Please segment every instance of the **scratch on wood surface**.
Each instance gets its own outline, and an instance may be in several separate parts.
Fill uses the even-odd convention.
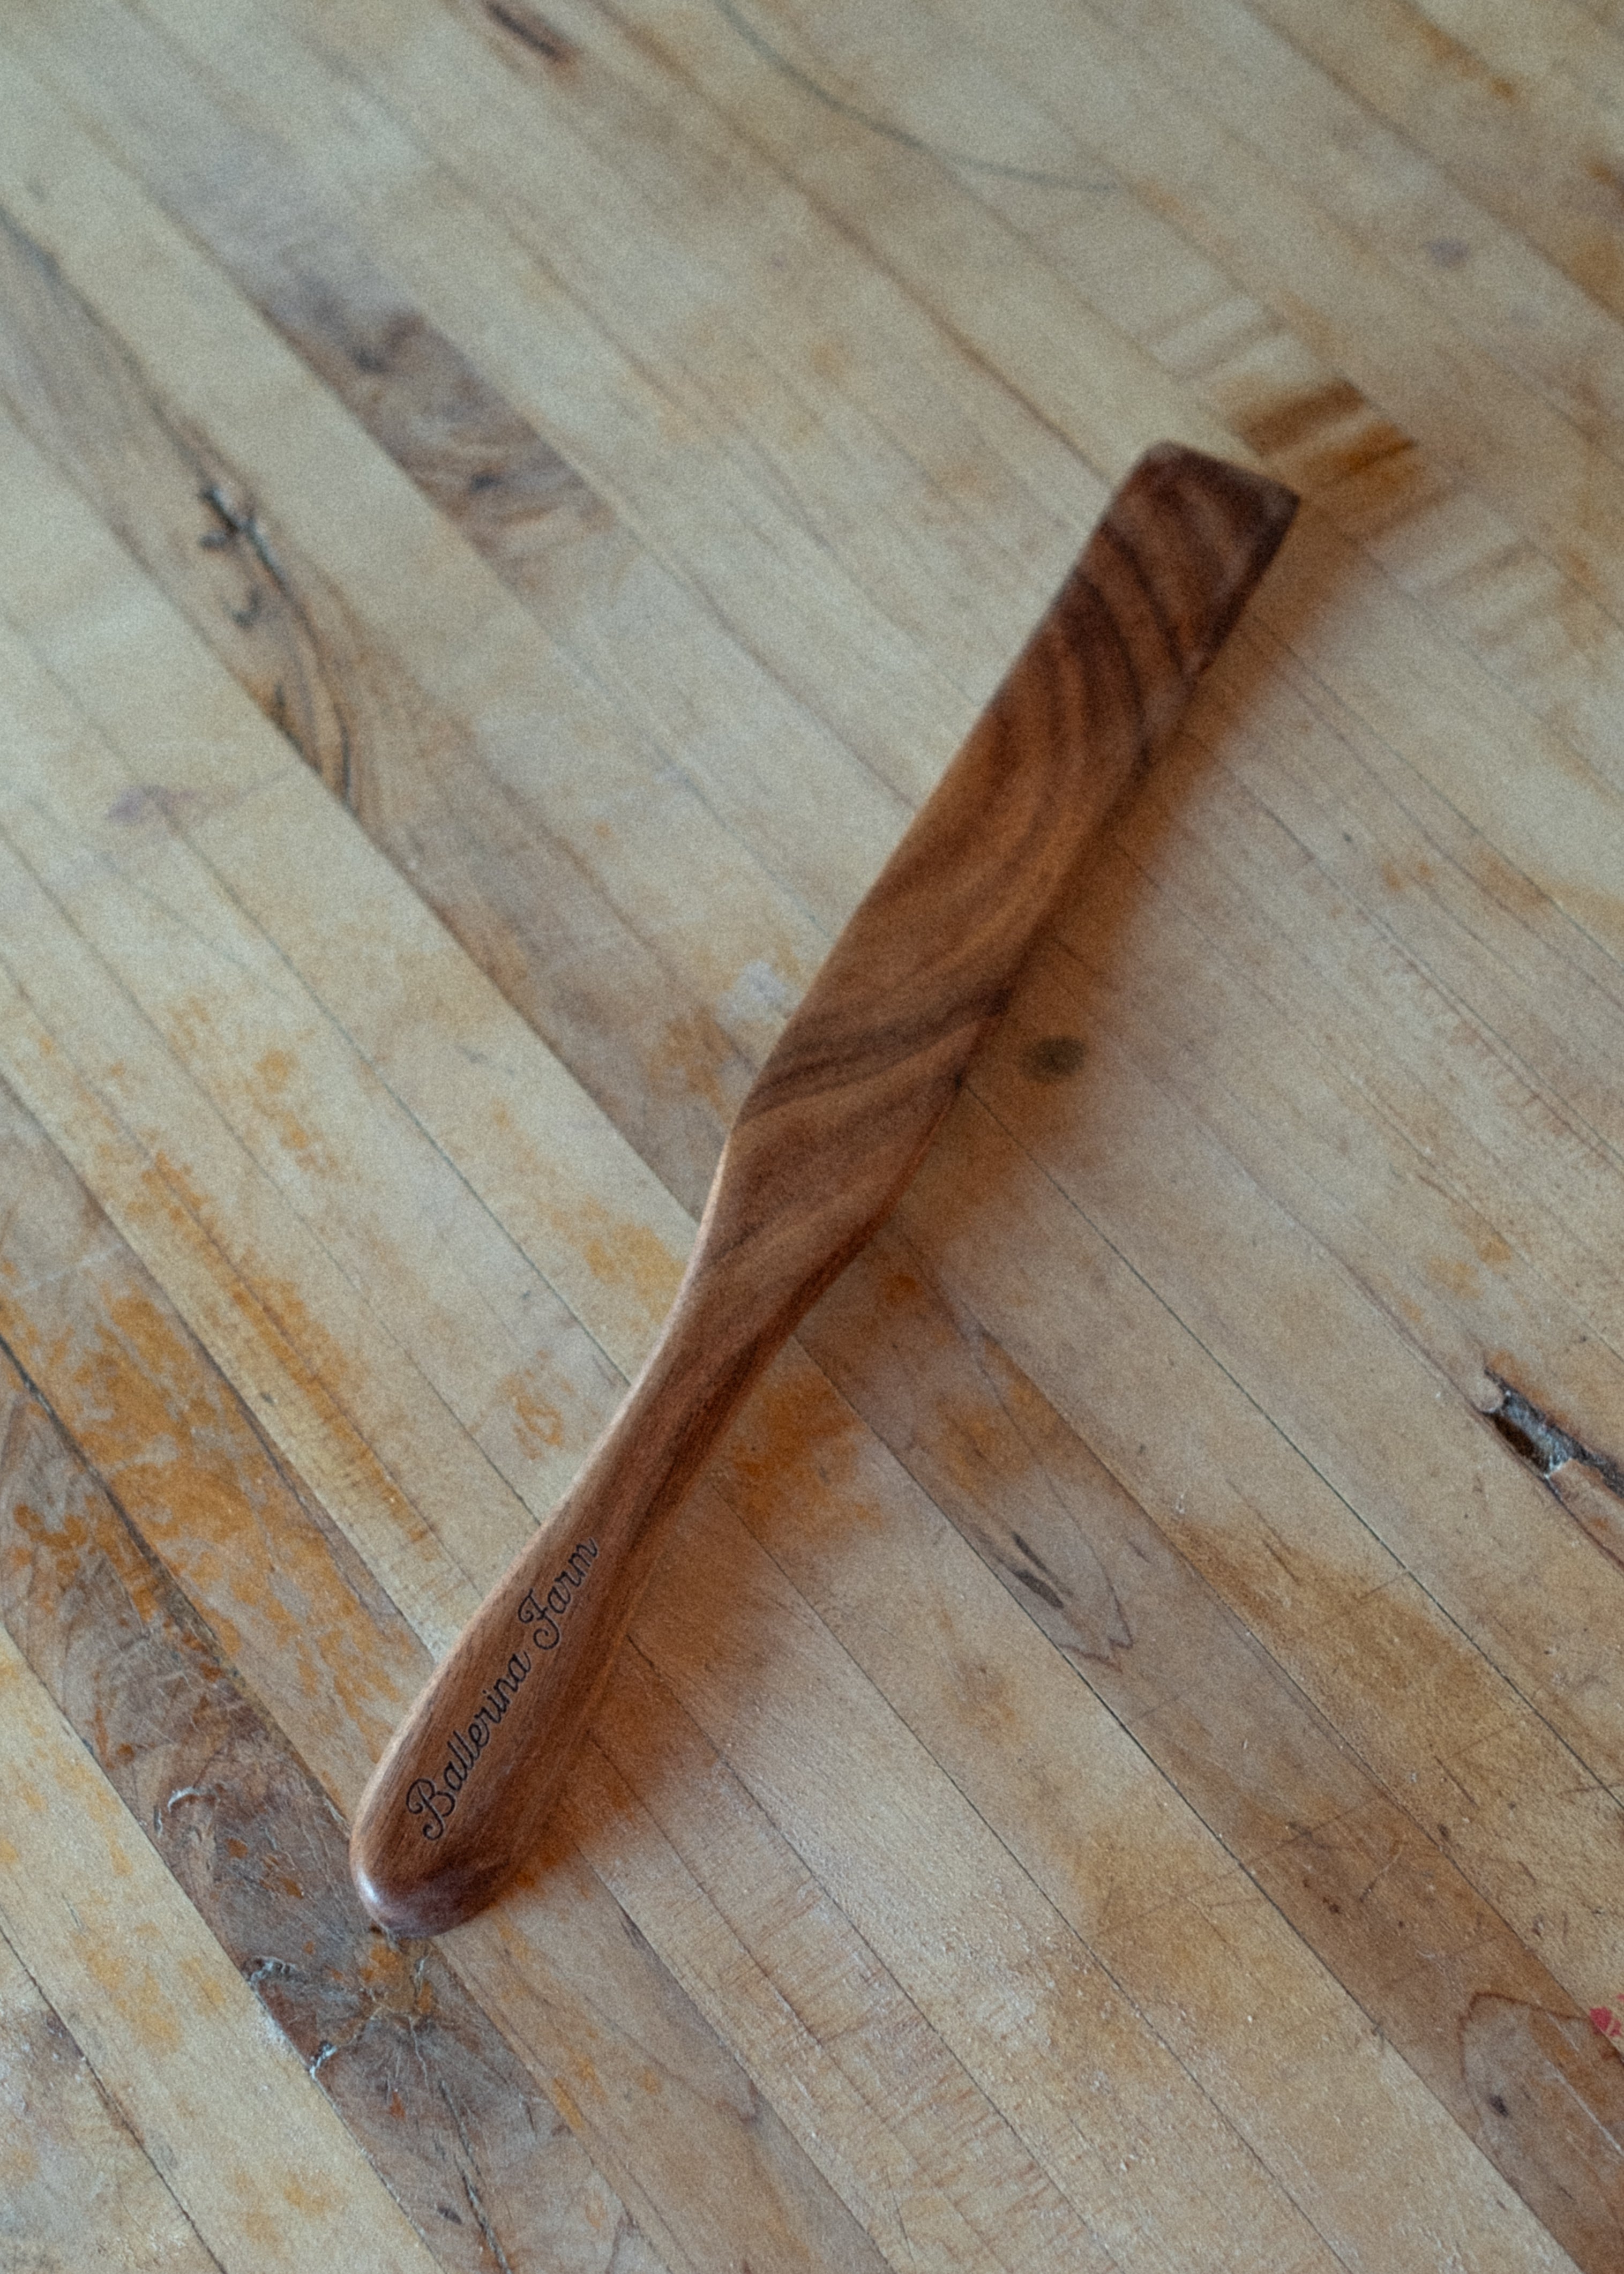
[[[1540,1410],[1522,1391],[1495,1374],[1492,1375],[1501,1393],[1500,1403],[1486,1416],[1500,1435],[1545,1479],[1567,1463],[1578,1461],[1596,1471],[1611,1490],[1624,1500],[1624,1465],[1590,1449]]]
[[[229,540],[229,534],[240,537],[245,541],[283,594],[291,592],[288,576],[276,556],[252,502],[235,506],[219,482],[207,485],[199,493],[201,500],[214,512],[222,525],[222,532],[199,540],[207,546],[216,546]]]
[[[207,440],[165,409],[160,390],[127,344],[66,281],[54,259],[16,224],[0,215],[0,391],[27,438],[56,462],[123,542],[179,605],[277,727],[347,802],[350,799],[350,690],[339,691],[333,628],[348,622],[341,605],[326,601],[313,578],[270,538],[244,481]],[[210,516],[200,534],[194,533],[199,502]]]
[[[1485,1415],[1498,1434],[1537,1473],[1587,1536],[1613,1562],[1624,1569],[1624,1463],[1589,1446],[1552,1418],[1507,1380],[1491,1371],[1490,1376],[1500,1392],[1500,1402]]]
[[[567,65],[574,62],[578,51],[575,45],[521,0],[482,0],[484,12],[490,19],[553,65]]]
[[[945,166],[968,168],[1003,179],[1045,188],[1110,194],[1118,186],[1111,178],[1076,172],[1024,167],[956,149],[911,132],[897,123],[838,94],[823,79],[797,64],[758,28],[732,0],[712,0],[717,11],[741,41],[781,78],[838,117]]]

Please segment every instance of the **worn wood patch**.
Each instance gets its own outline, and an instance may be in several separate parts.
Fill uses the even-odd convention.
[[[432,1946],[398,1946],[371,1927],[349,1883],[343,1825],[325,1792],[234,1679],[215,1638],[7,1358],[0,1367],[0,1618],[230,1959],[317,2081],[441,2263],[464,2270],[553,2265],[591,2274],[657,2265],[617,2202],[590,2170],[568,2127]]]
[[[255,2000],[11,1641],[0,1631],[0,1717],[9,1780],[0,1849],[0,1914],[6,1937],[81,2047],[102,2083],[162,2172],[181,2208],[217,2260],[290,2270],[308,2263],[312,2248],[358,2270],[428,2270],[435,2263],[279,2031],[264,2027]]]

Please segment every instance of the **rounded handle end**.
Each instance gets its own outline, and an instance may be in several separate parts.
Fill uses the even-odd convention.
[[[402,1873],[387,1841],[378,1839],[378,1827],[358,1820],[350,1845],[350,1869],[363,1906],[379,1924],[397,1937],[409,1939],[436,1936],[464,1923],[489,1906],[502,1892],[517,1870],[517,1863],[442,1864],[424,1877]]]

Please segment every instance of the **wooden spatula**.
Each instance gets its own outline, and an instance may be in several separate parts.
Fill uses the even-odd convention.
[[[364,1794],[350,1843],[351,1868],[362,1899],[380,1923],[407,1935],[443,1931],[487,1905],[529,1857],[675,1510],[745,1391],[805,1312],[883,1220],[900,1195],[1099,822],[1171,725],[1282,540],[1297,501],[1280,485],[1172,444],[1153,448],[1130,474],[1040,627],[839,938],[744,1101],[717,1171],[688,1269],[658,1344],[571,1488],[489,1594],[397,1732]]]

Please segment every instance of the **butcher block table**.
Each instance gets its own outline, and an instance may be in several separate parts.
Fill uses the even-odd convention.
[[[1590,0],[8,0],[0,44],[0,2267],[387,2274],[1517,2274],[1624,2265],[1624,5]],[[1183,723],[1076,879],[897,1213],[773,1362],[686,1504],[539,1849],[515,1891],[439,1940],[385,1934],[352,1892],[345,1831],[385,1741],[495,1577],[566,1487],[658,1334],[732,1116],[826,952],[1041,614],[1126,469],[1164,439],[1271,474],[1303,496],[1297,523]]]

